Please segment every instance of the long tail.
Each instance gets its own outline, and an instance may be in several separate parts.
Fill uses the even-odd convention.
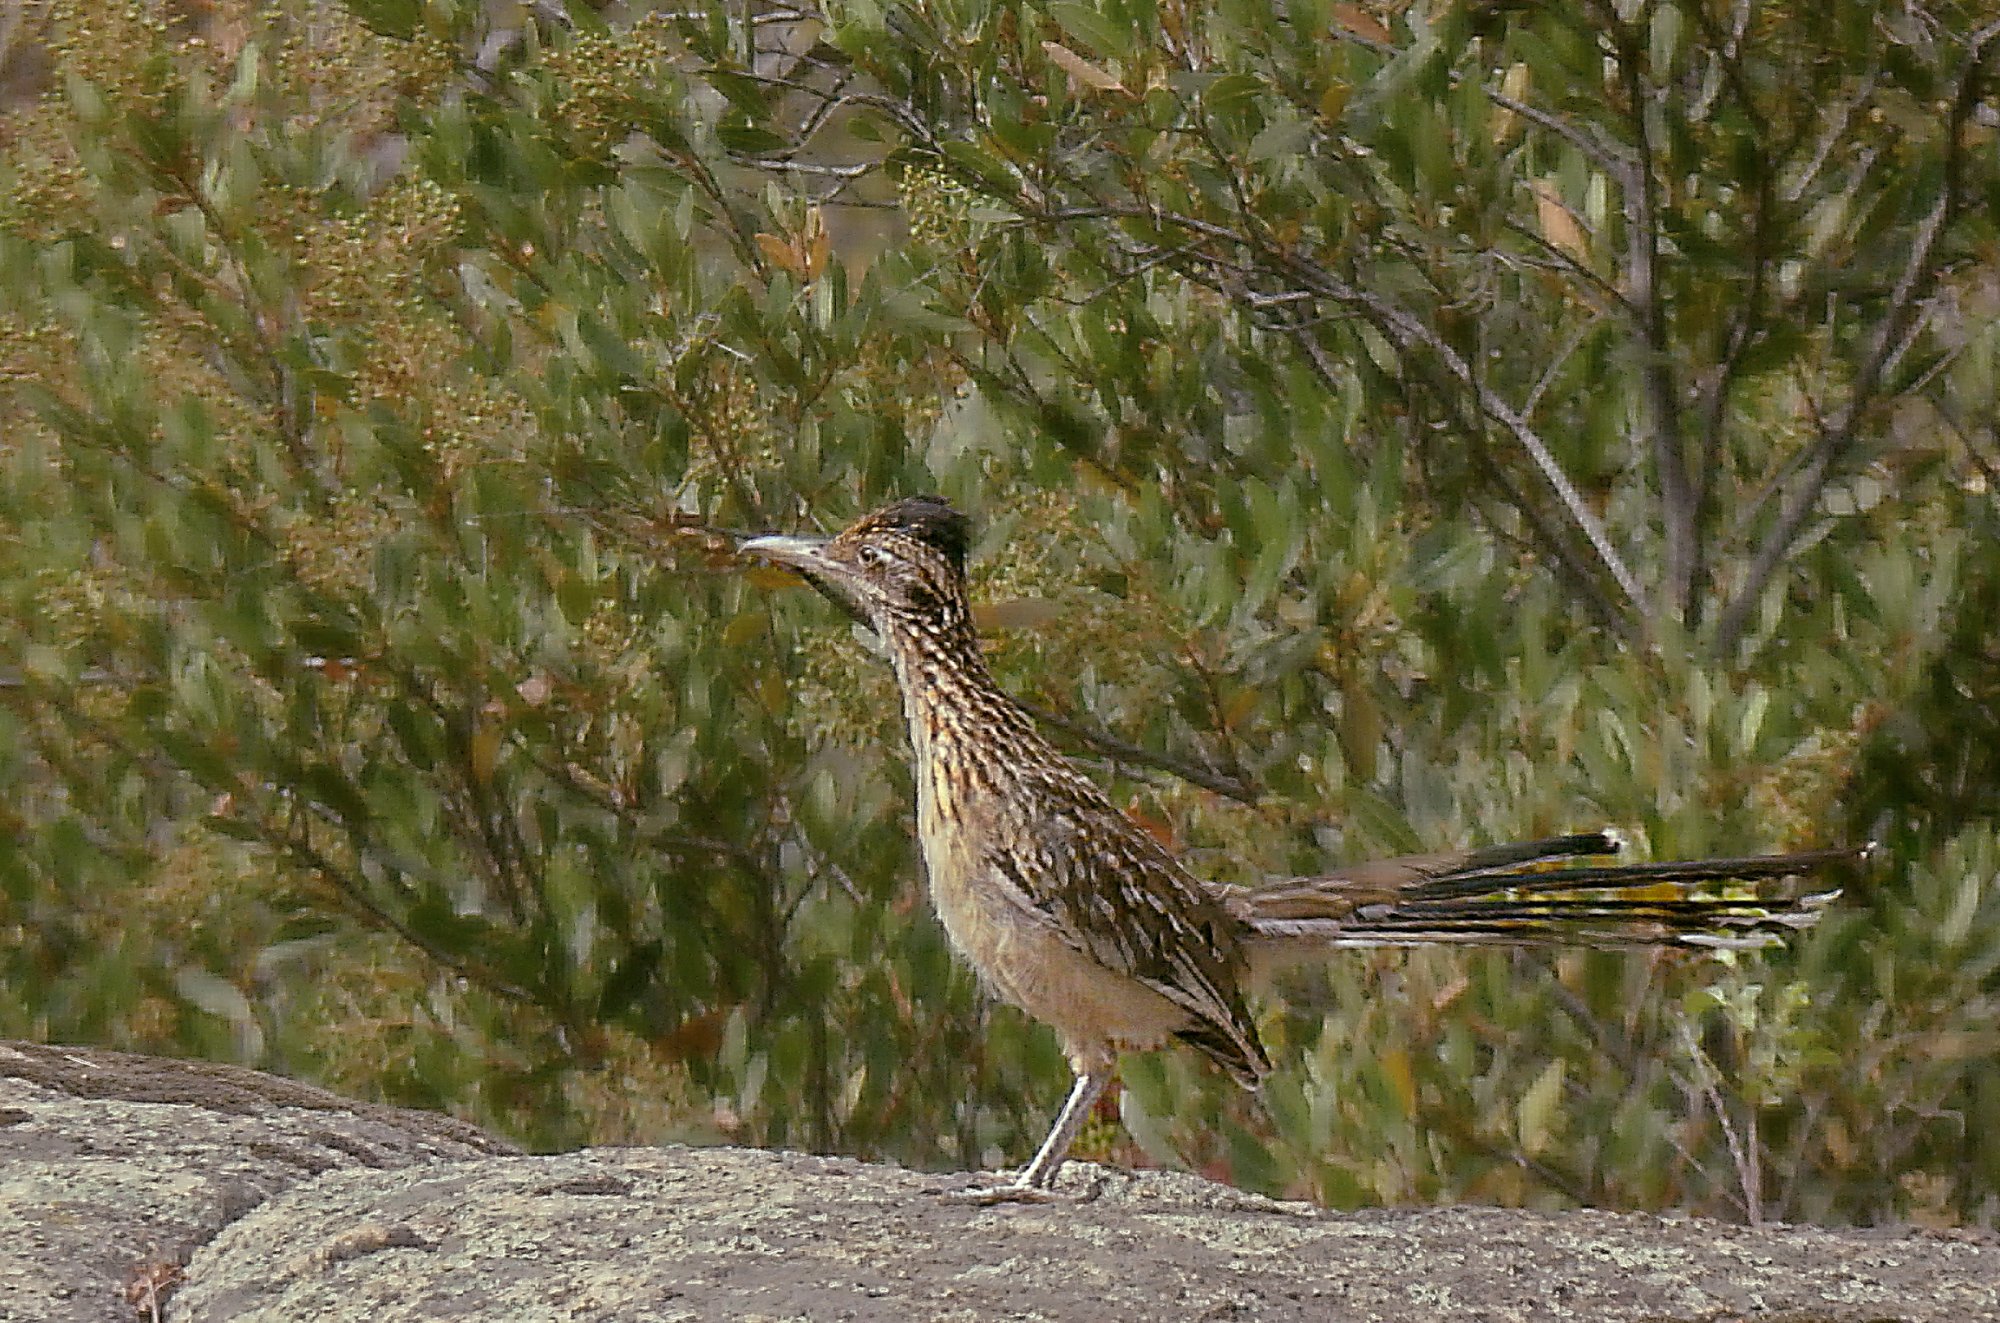
[[[1621,842],[1607,831],[1474,850],[1373,861],[1320,877],[1300,878],[1256,888],[1218,887],[1221,900],[1240,919],[1255,964],[1290,963],[1332,949],[1456,944],[1528,946],[1754,948],[1773,944],[1812,924],[1841,891],[1834,878],[1861,865],[1873,847],[1837,848],[1790,854],[1617,866],[1577,862],[1617,852]]]

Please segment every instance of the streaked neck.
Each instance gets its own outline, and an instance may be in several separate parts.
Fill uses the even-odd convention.
[[[1020,768],[1060,756],[1040,735],[1025,710],[994,681],[973,628],[968,604],[961,598],[920,622],[906,622],[888,637],[888,651],[901,688],[907,724],[921,775],[947,775],[965,786],[982,785],[990,789],[1011,778]]]

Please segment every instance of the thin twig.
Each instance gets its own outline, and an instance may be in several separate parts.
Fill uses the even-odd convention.
[[[1574,277],[1585,286],[1599,308],[1613,308],[1629,315],[1635,312],[1632,302],[1616,285],[1590,269],[1522,221],[1510,219],[1503,223],[1509,231],[1536,246],[1544,256],[1548,267],[1560,270]],[[1525,258],[1497,251],[1492,255],[1504,263],[1531,265]]]
[[[1761,1190],[1761,1169],[1754,1149],[1746,1146],[1744,1138],[1740,1136],[1717,1086],[1717,1073],[1713,1064],[1697,1040],[1692,1027],[1685,1019],[1677,1025],[1685,1049],[1698,1071],[1698,1082],[1682,1081],[1683,1087],[1693,1089],[1691,1100],[1705,1102],[1719,1124],[1737,1174],[1740,1193],[1737,1200],[1749,1225],[1754,1227],[1762,1225]],[[1753,1130],[1749,1143],[1756,1142]]]
[[[1562,369],[1595,329],[1603,313],[1594,312],[1578,325],[1558,354],[1551,360],[1522,404],[1520,411],[1524,418],[1531,418],[1537,410],[1541,400]]]
[[[1622,177],[1631,167],[1631,161],[1620,144],[1593,139],[1574,126],[1552,114],[1497,90],[1488,89],[1487,94],[1492,102],[1562,137],[1607,173]]]
[[[1940,414],[1955,433],[1969,457],[1984,479],[1986,493],[2000,499],[2000,463],[1989,457],[1982,451],[1964,425],[1948,411],[1940,409]]]
[[[1089,748],[1117,760],[1165,772],[1202,788],[1246,804],[1256,804],[1261,796],[1258,789],[1243,779],[1196,762],[1132,744],[1101,728],[1036,705],[1021,703],[1022,707],[1038,721],[1064,733]]]

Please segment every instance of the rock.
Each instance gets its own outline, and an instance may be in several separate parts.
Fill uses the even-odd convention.
[[[437,1115],[354,1102],[320,1089],[234,1066],[144,1057],[100,1049],[0,1042],[0,1319],[39,1323],[152,1317],[142,1305],[176,1281],[181,1264],[218,1232],[283,1192],[334,1170],[375,1170],[473,1159],[516,1150],[470,1126]]]
[[[18,1044],[0,1047],[0,1233],[0,1317],[39,1320],[137,1318],[127,1289],[157,1279],[170,1321],[782,1318],[839,1319],[1581,1319],[2000,1320],[2000,1237],[1970,1233],[1733,1226],[1687,1218],[1456,1208],[1338,1214],[1240,1193],[1187,1175],[1072,1166],[1059,1203],[985,1208],[948,1198],[968,1180],[795,1154],[727,1149],[604,1149],[533,1158],[443,1118],[342,1101],[321,1091],[232,1068]]]

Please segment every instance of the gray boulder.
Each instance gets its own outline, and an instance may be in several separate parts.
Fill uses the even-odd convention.
[[[1458,1207],[1340,1214],[1244,1194],[1187,1175],[1072,1166],[1059,1203],[986,1208],[947,1197],[967,1181],[836,1159],[733,1149],[601,1149],[537,1158],[443,1117],[346,1101],[320,1090],[238,1068],[17,1043],[0,1045],[0,1320],[339,1320],[750,1319],[1537,1319],[2000,1320],[2000,1238],[1980,1233],[1730,1226],[1696,1219]]]

